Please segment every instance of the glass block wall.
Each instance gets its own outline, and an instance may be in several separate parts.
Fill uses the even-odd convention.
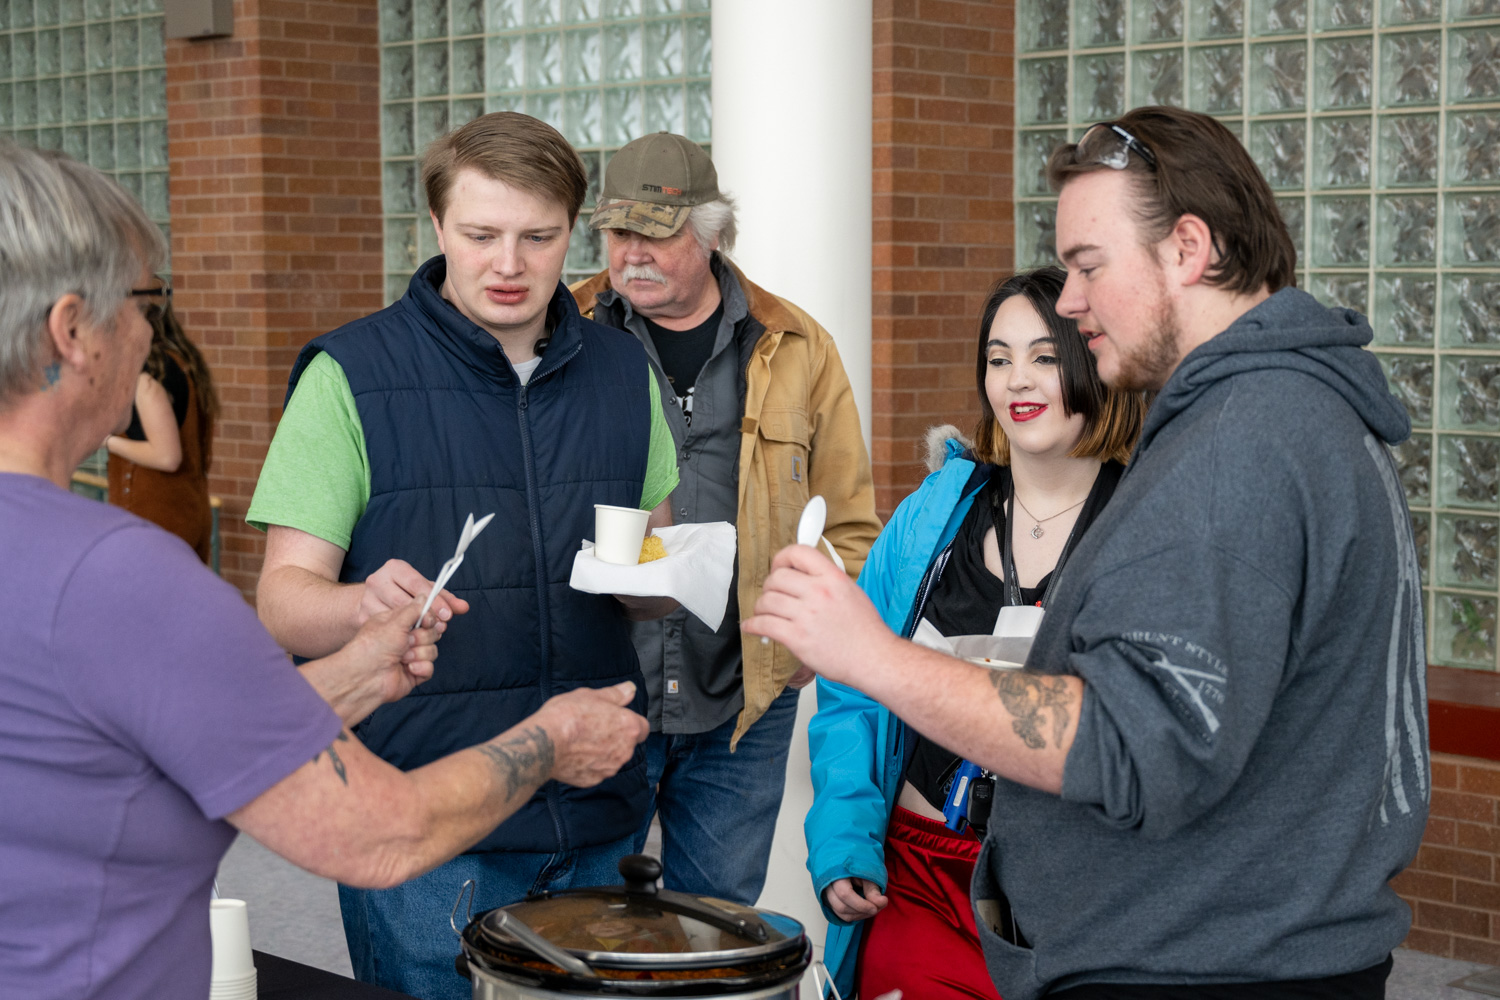
[[[0,0],[0,135],[37,147],[61,150],[112,175],[133,194],[165,232],[169,229],[165,49],[161,0]]]
[[[1050,149],[1094,123],[1142,104],[1179,104],[1217,116],[1243,140],[1275,191],[1299,250],[1299,284],[1330,304],[1348,305],[1372,317],[1376,352],[1417,431],[1398,451],[1428,589],[1429,655],[1434,664],[1497,670],[1497,536],[1500,532],[1500,0],[1018,0],[1016,181],[1018,262],[1025,264],[1054,261],[1055,202],[1041,172]]]
[[[438,251],[419,178],[417,159],[429,141],[485,112],[519,110],[555,125],[581,153],[590,176],[590,193],[572,238],[565,281],[592,275],[604,266],[600,240],[587,227],[609,153],[645,133],[667,129],[706,144],[710,137],[710,45],[709,0],[380,0],[382,55],[382,144],[387,298],[392,301],[403,295],[413,269]]]

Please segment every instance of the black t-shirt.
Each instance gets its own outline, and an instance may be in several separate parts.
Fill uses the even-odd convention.
[[[185,422],[191,389],[186,373],[168,353],[163,357],[164,369],[162,384],[171,400],[175,418],[179,431]],[[135,441],[146,441],[146,435],[133,404],[131,422],[124,435],[127,439]]]
[[[665,329],[646,317],[642,318],[651,337],[664,372],[682,410],[687,424],[691,425],[693,388],[704,366],[711,357],[724,312],[723,300],[709,318],[692,329],[681,331]]]
[[[1004,504],[1009,492],[1009,470],[999,467],[974,500],[953,541],[950,557],[929,597],[923,616],[944,636],[991,634],[1001,607],[1007,603],[1003,579],[992,574],[983,561],[983,539],[992,525],[998,533],[1006,529]],[[914,745],[903,777],[936,809],[941,812],[961,758],[934,740],[914,730]],[[1081,537],[1110,498],[1124,468],[1116,463],[1105,463],[1077,519],[1074,536]],[[1040,603],[1054,573],[1048,573],[1033,588],[1020,588],[1022,600],[1028,604]]]

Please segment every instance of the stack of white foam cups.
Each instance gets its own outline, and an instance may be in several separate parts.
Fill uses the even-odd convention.
[[[208,1000],[257,1000],[257,975],[253,962],[246,903],[237,899],[213,899],[210,903],[210,916],[212,943],[212,975]]]

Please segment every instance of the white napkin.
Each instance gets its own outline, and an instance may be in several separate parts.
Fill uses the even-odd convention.
[[[661,539],[668,554],[665,558],[633,566],[606,563],[593,555],[593,542],[585,540],[573,563],[569,586],[585,593],[674,598],[712,630],[718,630],[726,613],[729,588],[734,574],[736,551],[736,528],[727,521],[695,524],[683,524],[657,529],[654,534]]]
[[[984,635],[944,636],[924,618],[920,622],[911,640],[916,644],[993,669],[1016,669],[1024,665],[1033,637]]]

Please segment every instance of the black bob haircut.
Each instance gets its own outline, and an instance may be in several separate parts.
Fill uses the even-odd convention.
[[[1058,359],[1063,408],[1067,415],[1080,414],[1085,418],[1085,431],[1070,455],[1127,462],[1144,420],[1145,401],[1141,393],[1111,391],[1099,378],[1095,361],[1075,321],[1057,314],[1056,307],[1066,279],[1066,271],[1051,265],[1017,273],[994,284],[986,300],[980,316],[976,372],[981,414],[975,433],[975,451],[980,460],[1002,465],[1009,464],[1009,446],[986,392],[988,342],[995,317],[1003,303],[1018,294],[1025,297],[1046,326]]]

